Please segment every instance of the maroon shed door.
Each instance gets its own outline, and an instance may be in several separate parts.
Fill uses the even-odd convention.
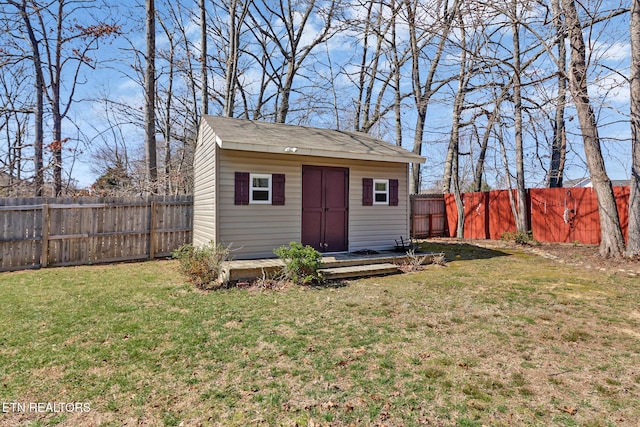
[[[331,252],[346,251],[348,246],[347,232],[348,228],[348,168],[303,166],[302,192],[302,241],[303,245],[309,245],[322,252]]]
[[[324,242],[324,212],[322,188],[323,176],[321,168],[303,166],[302,191],[302,231],[301,238],[302,244],[311,246],[317,250],[323,251],[322,243]]]

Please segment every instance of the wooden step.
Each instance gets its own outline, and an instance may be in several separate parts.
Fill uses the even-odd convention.
[[[330,255],[326,255],[322,257],[322,268],[331,268],[355,266],[362,265],[385,264],[400,264],[406,260],[406,254],[392,254],[381,254],[356,256],[352,255],[338,255],[334,256]]]
[[[393,274],[399,272],[398,266],[390,263],[383,263],[379,264],[367,264],[363,265],[339,267],[325,268],[320,269],[319,271],[326,280],[342,279],[347,278],[361,277],[379,275]]]

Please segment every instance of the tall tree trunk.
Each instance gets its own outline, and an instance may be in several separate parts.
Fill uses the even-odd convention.
[[[175,69],[175,41],[171,30],[159,16],[158,20],[164,31],[169,43],[169,49],[167,61],[169,67],[166,79],[167,79],[166,98],[164,108],[164,128],[163,132],[164,140],[164,194],[169,196],[172,192],[171,173],[171,152],[172,128],[173,88]]]
[[[389,29],[390,23],[385,23],[381,20],[384,13],[384,6],[382,1],[376,18],[376,22],[373,23],[374,28],[376,28],[376,43],[373,60],[369,65],[367,70],[361,70],[368,74],[369,78],[365,92],[364,99],[364,116],[361,128],[365,133],[369,132],[373,126],[379,119],[378,115],[379,111],[379,102],[372,110],[372,103],[374,87],[378,82],[379,66],[381,60],[383,45],[386,40],[386,36]],[[393,16],[389,19],[396,20]]]
[[[464,208],[461,195],[459,172],[459,139],[463,107],[465,99],[465,93],[467,85],[471,72],[467,67],[467,57],[466,34],[463,21],[459,29],[462,48],[460,54],[460,68],[458,78],[458,89],[454,98],[454,102],[452,116],[452,127],[448,152],[450,153],[452,158],[451,185],[454,195],[458,217],[457,226],[457,238],[464,238]]]
[[[548,184],[549,188],[558,188],[562,187],[565,160],[566,156],[566,138],[565,121],[564,117],[566,101],[567,82],[566,71],[566,48],[563,25],[559,0],[552,0],[552,6],[554,17],[554,22],[557,40],[556,41],[558,52],[558,61],[557,65],[558,69],[557,94],[555,116],[553,126],[553,138],[551,150],[551,156],[548,180]]]
[[[631,5],[630,31],[631,39],[631,43],[630,96],[631,120],[632,152],[632,159],[629,208],[628,241],[626,255],[630,257],[635,257],[640,255],[640,0],[632,0]]]
[[[62,147],[63,143],[62,136],[62,120],[60,92],[62,67],[61,63],[62,57],[61,47],[62,49],[63,12],[64,1],[60,0],[58,4],[55,52],[54,65],[49,64],[50,73],[51,95],[50,100],[52,109],[53,131],[53,143],[50,145],[54,160],[53,168],[54,194],[58,198],[62,193]]]
[[[36,36],[27,11],[27,0],[22,0],[21,3],[11,2],[20,12],[21,17],[25,25],[30,46],[32,50],[32,59],[35,77],[35,92],[34,131],[34,162],[35,176],[34,181],[35,189],[34,194],[37,198],[43,195],[44,179],[43,145],[44,133],[44,94],[46,89],[43,72],[43,65],[41,61],[40,44]]]
[[[422,59],[422,51],[421,40],[424,36],[417,33],[421,23],[417,22],[416,11],[420,3],[416,0],[404,0],[404,4],[408,21],[410,50],[412,65],[412,78],[413,95],[417,113],[415,133],[414,132],[413,152],[421,156],[426,115],[431,98],[444,83],[439,81],[436,85],[436,75],[452,26],[453,22],[459,11],[459,7],[462,0],[454,0],[451,7],[447,1],[442,4],[443,10],[443,25],[437,35],[439,39],[434,55],[429,64],[427,75],[423,83],[421,79]],[[421,184],[421,165],[415,162],[412,167],[410,191],[413,195],[419,193]],[[445,181],[449,182],[451,166],[445,169]]]
[[[233,118],[234,114],[236,91],[238,80],[238,65],[240,50],[240,37],[242,26],[248,12],[249,1],[241,5],[242,9],[238,17],[238,0],[232,0],[229,4],[229,44],[227,58],[227,67],[225,73],[224,116]]]
[[[488,118],[480,148],[480,153],[479,153],[474,174],[474,182],[473,187],[475,192],[478,192],[482,190],[483,177],[484,173],[484,164],[489,140],[494,126],[496,122],[496,110],[491,113],[487,114]],[[494,107],[495,109],[499,108],[499,100]]]
[[[39,197],[43,195],[44,183],[44,172],[43,151],[44,129],[43,125],[44,107],[44,81],[41,67],[39,64],[36,73],[36,105],[34,123],[34,157],[35,177],[34,181],[35,185],[35,196]]]
[[[398,53],[397,36],[397,25],[396,16],[397,12],[396,8],[397,6],[395,0],[390,1],[392,11],[391,34],[391,47],[393,58],[394,69],[393,73],[394,91],[394,107],[395,129],[395,142],[397,146],[402,146],[402,98],[403,96],[401,86],[401,64]]]
[[[207,25],[206,0],[199,0],[200,16],[200,34],[201,38],[200,42],[201,46],[201,78],[202,82],[201,95],[201,115],[207,115],[208,113],[209,96],[208,91],[208,79],[207,56]]]
[[[155,115],[155,92],[156,88],[155,81],[155,9],[154,0],[146,0],[146,67],[144,83],[145,85],[145,140],[147,168],[148,191],[154,195],[157,191],[157,161]]]
[[[511,209],[514,219],[517,218],[518,213],[517,210],[517,205],[514,197],[512,188],[511,175],[509,167],[508,157],[501,129],[499,131],[498,141],[500,146],[503,162],[505,169],[505,176],[507,184],[508,195]]]
[[[362,35],[362,52],[359,72],[357,100],[355,107],[354,130],[357,131],[361,131],[362,115],[365,114],[365,105],[363,105],[365,86],[367,76],[371,76],[367,62],[369,54],[369,44],[372,10],[373,12],[374,0],[367,3],[367,11],[364,23],[364,27]]]
[[[464,205],[462,199],[462,195],[459,183],[460,183],[459,176],[459,156],[457,151],[453,159],[452,170],[451,187],[453,191],[454,197],[456,203],[457,219],[456,237],[460,239],[464,238],[464,228],[465,218]]]
[[[514,124],[516,153],[516,174],[518,201],[517,207],[516,224],[517,231],[525,234],[528,230],[528,209],[525,184],[524,169],[524,160],[522,107],[521,84],[520,76],[522,72],[521,63],[520,40],[519,33],[518,0],[513,0],[512,18],[513,60],[514,77],[513,82],[513,95],[515,122]]]
[[[419,108],[416,120],[416,128],[414,134],[414,142],[413,153],[420,155],[422,155],[422,140],[424,132],[425,122],[427,109],[426,108]],[[411,171],[410,194],[419,194],[421,187],[421,163],[412,163]]]
[[[53,143],[50,145],[53,156],[53,172],[54,196],[58,197],[62,195],[62,147],[63,143],[62,138],[62,120],[59,109],[55,104],[52,110],[53,122]]]
[[[581,25],[574,0],[562,0],[571,51],[571,59],[569,67],[570,79],[570,89],[574,100],[583,138],[586,159],[592,182],[598,201],[601,232],[600,255],[606,257],[621,257],[625,250],[624,238],[621,231],[619,217],[611,183],[606,171],[601,150],[597,124],[588,93],[587,85],[586,49],[583,37]]]
[[[290,99],[292,88],[294,78],[297,72],[296,66],[293,60],[289,60],[287,64],[285,78],[279,94],[281,98],[279,107],[277,111],[276,116],[275,123],[286,123],[287,118],[290,108]]]

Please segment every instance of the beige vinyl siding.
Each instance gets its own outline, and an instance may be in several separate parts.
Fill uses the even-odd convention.
[[[205,125],[201,125],[194,157],[194,206],[193,229],[193,244],[197,246],[203,245],[211,241],[216,241],[216,235],[215,231],[216,223],[216,195],[215,188],[216,180],[216,153],[217,147],[211,127]]]
[[[394,247],[394,240],[399,240],[401,236],[406,239],[409,234],[407,169],[407,164],[382,162],[354,162],[350,170],[349,251],[355,251],[364,249],[383,250]],[[367,206],[362,206],[362,178],[385,179],[398,179],[399,183],[398,190],[398,206],[379,205]]]
[[[272,257],[274,248],[287,244],[291,241],[301,241],[301,208],[302,204],[301,187],[301,173],[303,165],[349,167],[349,250],[370,249],[389,249],[400,236],[409,237],[407,164],[399,163],[347,160],[284,154],[258,153],[219,149],[218,154],[218,241],[232,245],[232,254],[236,259],[247,258]],[[284,206],[262,205],[234,205],[235,171],[262,174],[284,173],[286,177]],[[399,179],[399,206],[362,206],[362,181],[364,177],[378,179]]]
[[[251,258],[274,257],[273,249],[293,241],[300,241],[301,235],[301,167],[299,162],[291,161],[289,156],[247,152],[221,149],[219,153],[218,198],[219,203],[218,218],[218,240],[226,245],[231,244],[233,258]],[[235,172],[247,172],[255,174],[285,174],[285,205],[279,206],[264,204],[234,205]]]

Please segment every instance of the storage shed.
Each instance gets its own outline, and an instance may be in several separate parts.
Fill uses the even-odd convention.
[[[366,134],[210,116],[204,116],[201,122],[194,160],[194,208],[193,241],[196,246],[212,242],[232,245],[234,260],[273,257],[273,249],[297,241],[323,252],[342,252],[368,249],[381,250],[392,248],[396,239],[409,237],[409,163],[422,163],[425,158]]]

